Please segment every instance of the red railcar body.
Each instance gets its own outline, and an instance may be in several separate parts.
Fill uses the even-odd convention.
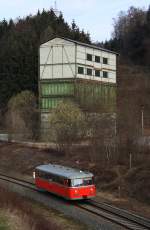
[[[38,188],[55,194],[63,197],[66,199],[74,200],[81,199],[85,199],[95,197],[96,193],[96,190],[93,179],[93,174],[89,173],[90,172],[85,172],[75,169],[62,166],[58,165],[54,165],[50,164],[51,165],[41,166],[37,167],[35,171],[35,183]]]

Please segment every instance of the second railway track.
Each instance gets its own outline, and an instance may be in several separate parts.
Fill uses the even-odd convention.
[[[96,200],[88,200],[90,201],[80,202],[72,202],[70,203],[74,205],[81,210],[90,214],[92,214],[98,217],[103,218],[110,222],[119,226],[125,229],[136,230],[146,230],[150,229],[150,220],[146,218],[139,216],[129,212],[104,203],[95,201]],[[15,184],[32,190],[37,191],[39,190],[35,187],[34,183],[23,180],[9,176],[0,173],[0,180],[1,180]],[[68,204],[68,201],[65,202]]]

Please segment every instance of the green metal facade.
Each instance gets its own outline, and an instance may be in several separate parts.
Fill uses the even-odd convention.
[[[54,80],[40,81],[40,105],[41,111],[45,112],[49,112],[53,109],[55,109],[60,102],[66,100],[72,100],[76,101],[83,110],[85,110],[95,112],[115,112],[116,110],[116,85],[114,84],[106,83],[102,83],[94,81],[89,81],[76,79],[72,80],[65,80],[59,79],[61,80]]]
[[[81,107],[83,107],[85,110],[95,112],[99,112],[103,113],[104,112],[108,113],[115,112],[116,110],[116,85],[108,83],[90,82],[91,81],[85,82],[86,81],[81,81],[77,83],[77,84],[75,97]]]

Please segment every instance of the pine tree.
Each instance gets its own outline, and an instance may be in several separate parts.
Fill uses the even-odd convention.
[[[30,15],[25,18],[19,18],[14,22],[11,18],[8,23],[5,19],[0,22],[0,82],[0,108],[6,107],[8,101],[11,96],[16,94],[24,90],[28,90],[32,91],[36,94],[38,94],[38,51],[40,44],[45,42],[51,39],[55,35],[66,37],[74,39],[85,42],[90,42],[90,36],[82,31],[81,32],[76,24],[71,28],[69,24],[65,21],[61,13],[57,18],[52,9],[45,11],[44,8],[42,12],[38,11],[36,15]]]

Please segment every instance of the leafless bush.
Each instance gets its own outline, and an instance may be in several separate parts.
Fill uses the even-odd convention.
[[[88,139],[91,150],[90,157],[91,155],[91,162],[100,162],[101,166],[104,165],[104,166],[112,164],[116,161],[117,148],[116,141],[116,118],[114,114],[99,114],[96,113],[92,114],[86,114],[87,120],[87,129],[89,132],[89,137]]]
[[[9,100],[8,105],[8,110],[5,117],[6,124],[7,130],[8,128],[9,133],[16,134],[17,138],[30,139],[34,138],[35,139],[38,134],[38,112],[36,102],[36,98],[32,92],[26,90],[14,96]]]

